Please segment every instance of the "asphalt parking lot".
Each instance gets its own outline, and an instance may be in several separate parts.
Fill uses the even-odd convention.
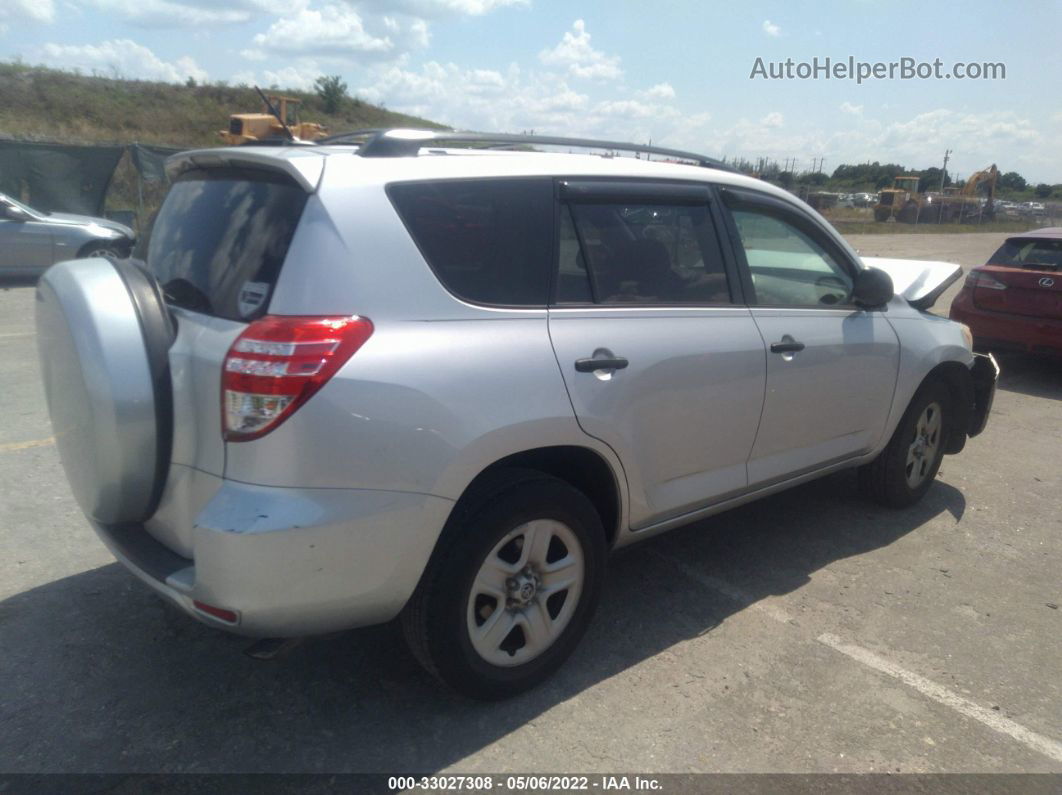
[[[309,641],[279,660],[257,663],[241,653],[247,641],[207,629],[165,605],[112,560],[75,507],[59,463],[43,403],[35,352],[32,286],[0,289],[0,533],[0,770],[7,772],[586,772],[1001,772],[1062,770],[1062,368],[1057,363],[1007,357],[989,428],[962,455],[946,458],[938,480],[921,505],[895,513],[860,500],[850,472],[831,477],[651,540],[612,557],[605,600],[587,637],[560,674],[533,692],[504,703],[476,704],[445,693],[416,665],[391,626]],[[866,255],[926,256],[978,265],[997,247],[1001,235],[863,235],[852,242]],[[945,311],[956,286],[938,306]]]

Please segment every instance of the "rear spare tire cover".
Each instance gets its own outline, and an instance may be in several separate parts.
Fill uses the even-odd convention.
[[[137,523],[149,518],[157,507],[168,468],[172,435],[172,396],[167,353],[175,335],[173,324],[156,280],[133,262],[93,258],[60,263],[47,270],[38,284],[36,310],[39,355],[47,403],[62,464],[78,504],[89,518],[103,524]]]

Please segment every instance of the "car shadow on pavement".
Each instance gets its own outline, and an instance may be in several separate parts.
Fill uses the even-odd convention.
[[[1035,397],[1062,400],[1062,357],[1033,356],[1022,354],[1012,353],[1010,354],[996,354],[1000,369],[998,388]]]
[[[415,664],[393,624],[309,641],[282,658],[262,663],[240,654],[247,641],[202,626],[162,602],[116,563],[62,579],[0,601],[0,678],[6,691],[0,711],[0,755],[8,772],[379,772],[395,774],[437,771],[486,748],[550,709],[595,709],[592,688],[687,639],[708,634],[751,602],[800,589],[818,569],[890,544],[946,511],[961,519],[966,504],[960,491],[939,480],[917,507],[891,512],[859,499],[851,472],[841,473],[661,536],[612,556],[605,596],[586,639],[558,674],[535,690],[503,703],[475,703],[446,692]],[[508,769],[563,770],[564,759],[543,760],[529,747],[527,759],[507,758]],[[682,573],[692,571],[727,583],[729,598]]]

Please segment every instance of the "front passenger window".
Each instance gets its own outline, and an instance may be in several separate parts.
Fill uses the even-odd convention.
[[[851,303],[852,278],[838,261],[809,235],[794,225],[768,212],[752,209],[733,209],[732,215],[737,226],[751,275],[757,305],[824,307]]]

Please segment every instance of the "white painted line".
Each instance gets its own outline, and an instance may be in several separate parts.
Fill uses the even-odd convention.
[[[792,618],[784,609],[777,605],[765,600],[770,597],[760,598],[756,597],[729,583],[712,575],[707,574],[680,560],[651,548],[646,551],[660,560],[676,568],[686,576],[704,586],[745,607],[753,607],[761,611],[774,620],[784,624],[792,623]]]
[[[983,724],[996,731],[1007,735],[1028,747],[1058,762],[1062,762],[1062,743],[1031,730],[1009,719],[990,709],[980,706],[934,682],[899,666],[866,649],[843,641],[833,634],[825,633],[816,638],[819,642],[871,668],[894,678],[913,688],[929,698]]]
[[[1056,761],[1062,762],[1062,743],[1040,734],[971,701],[926,678],[905,669],[864,648],[845,642],[831,632],[818,636],[817,641],[873,669],[899,680],[927,697],[1016,740],[1027,747]],[[701,571],[678,559],[648,547],[647,552],[676,569],[696,582],[743,606],[758,609],[774,620],[786,624],[793,623],[788,613],[777,605],[760,599],[725,581]]]
[[[54,437],[49,437],[45,439],[0,444],[0,453],[17,451],[32,448],[51,445],[55,443]]]
[[[18,332],[16,333],[0,333],[0,338],[10,338],[29,337],[36,336],[35,332]]]

